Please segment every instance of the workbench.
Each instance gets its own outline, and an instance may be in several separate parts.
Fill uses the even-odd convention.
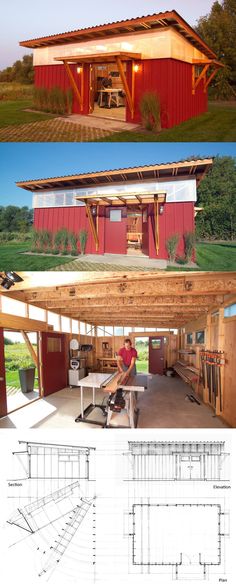
[[[115,415],[106,404],[96,404],[96,391],[102,389],[108,396],[115,393],[120,388],[124,394],[127,414],[128,414],[129,426],[114,426],[119,427],[128,427],[135,428],[137,425],[138,412],[136,405],[137,393],[144,392],[147,388],[147,376],[142,374],[138,374],[134,376],[129,376],[127,380],[123,384],[121,380],[123,376],[119,373],[112,374],[104,373],[91,373],[77,383],[80,390],[80,400],[81,410],[80,415],[74,420],[77,422],[83,422],[104,427],[112,427],[115,419]],[[92,390],[92,401],[85,409],[84,405],[84,388]],[[97,420],[89,417],[95,408],[100,409],[103,417],[102,420]]]

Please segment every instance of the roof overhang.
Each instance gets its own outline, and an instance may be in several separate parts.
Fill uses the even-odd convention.
[[[80,29],[64,33],[47,36],[29,40],[21,41],[19,45],[33,49],[35,48],[83,42],[95,39],[99,39],[137,33],[145,30],[149,32],[154,31],[162,30],[167,27],[171,27],[178,32],[199,50],[211,59],[217,56],[211,49],[189,24],[174,10],[125,20],[114,22],[97,26]]]
[[[187,178],[191,179],[196,178],[198,185],[213,164],[213,158],[204,158],[202,159],[190,160],[161,164],[110,170],[75,175],[23,181],[17,182],[16,185],[21,188],[34,192],[45,190],[60,189],[76,189],[76,188],[106,185],[111,185],[112,183],[137,182],[152,180],[162,181]]]
[[[81,55],[77,56],[71,55],[73,56],[66,56],[54,58],[54,60],[60,62],[65,61],[71,63],[83,64],[84,63],[95,63],[99,64],[108,63],[113,63],[118,57],[122,61],[126,62],[132,60],[141,60],[142,57],[140,53],[120,52],[108,52],[110,53],[93,54],[81,56]]]

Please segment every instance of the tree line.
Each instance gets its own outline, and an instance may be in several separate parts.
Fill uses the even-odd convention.
[[[236,97],[236,0],[223,0],[220,2],[217,0],[213,4],[209,14],[200,18],[196,27],[196,31],[209,46],[213,49],[217,56],[217,59],[223,63],[225,67],[219,71],[212,85],[215,89],[215,98],[226,99]]]
[[[27,206],[20,207],[12,205],[5,206],[7,207],[0,206],[0,232],[9,233],[15,232],[24,233],[28,232],[31,228],[33,223],[33,210],[28,208]]]
[[[32,54],[28,55],[28,54],[23,56],[22,60],[17,60],[13,65],[6,68],[0,71],[0,82],[15,82],[23,84],[32,84],[34,80],[33,56]]]

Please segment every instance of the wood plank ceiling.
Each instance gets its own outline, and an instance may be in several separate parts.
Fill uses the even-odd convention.
[[[17,284],[8,292],[2,291],[3,295],[91,324],[98,325],[114,325],[174,328],[182,327],[187,323],[204,315],[210,310],[218,309],[231,295],[236,293],[236,273],[215,273],[187,272],[170,274],[162,273],[127,273],[129,274],[83,272],[79,273],[49,273],[52,279],[44,284],[45,278],[45,273],[19,273],[25,282]]]

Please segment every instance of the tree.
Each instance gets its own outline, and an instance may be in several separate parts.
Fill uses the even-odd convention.
[[[197,215],[196,222],[196,228],[198,237],[203,238],[226,240],[236,240],[236,158],[227,157],[216,157],[211,171],[206,176],[198,188],[198,205],[203,207],[203,211]]]
[[[23,233],[27,232],[31,228],[33,221],[33,211],[26,206],[20,208],[20,207],[10,205],[6,207],[0,207],[0,232],[19,232]]]
[[[221,97],[225,97],[225,93],[226,85],[232,83],[233,86],[236,86],[236,45],[235,41],[236,37],[236,0],[223,0],[220,2],[217,0],[213,4],[210,14],[200,18],[197,24],[196,29],[198,33],[210,46],[216,53],[218,60],[222,61],[226,67],[215,79],[214,85],[218,86],[218,94],[222,85],[224,95]],[[230,87],[228,87],[228,91],[230,92]]]
[[[29,55],[24,55],[22,60],[18,60],[10,67],[8,67],[0,72],[0,82],[16,82],[20,83],[25,84],[33,83],[34,78],[33,59],[33,55],[31,54]]]

